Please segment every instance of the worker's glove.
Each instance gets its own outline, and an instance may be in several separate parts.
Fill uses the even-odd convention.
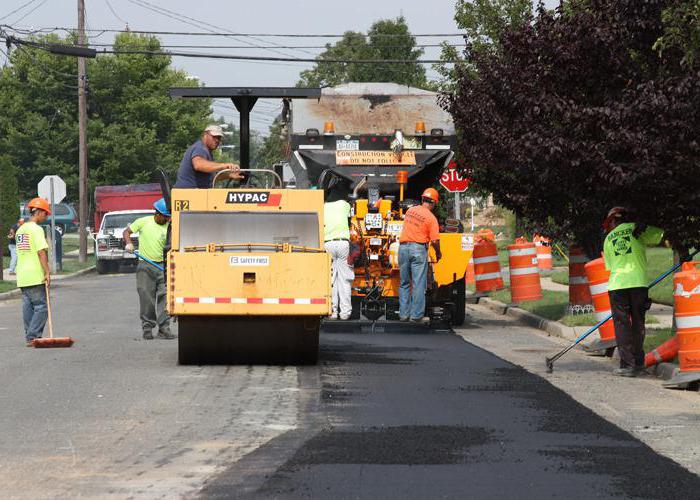
[[[127,243],[124,248],[126,252],[131,253],[133,253],[135,249],[133,244],[131,243]]]
[[[634,238],[639,238],[643,232],[647,229],[647,224],[642,222],[637,222],[639,223],[635,223],[635,227],[632,234]]]

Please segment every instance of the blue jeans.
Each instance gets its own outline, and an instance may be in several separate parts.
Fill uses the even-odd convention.
[[[30,286],[21,288],[23,297],[23,318],[25,331],[25,335],[27,342],[31,341],[35,338],[41,338],[48,315],[47,301],[45,285],[40,285]]]
[[[425,295],[427,283],[428,259],[428,251],[426,245],[414,243],[401,243],[399,249],[398,257],[400,272],[399,305],[399,316],[402,318],[408,318],[416,320],[424,317],[425,307]]]
[[[9,269],[8,269],[10,273],[14,273],[15,271],[17,260],[17,256],[16,245],[14,244],[8,244],[11,260],[10,259]]]

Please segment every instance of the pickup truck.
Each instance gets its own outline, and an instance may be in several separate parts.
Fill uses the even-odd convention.
[[[102,218],[99,230],[94,236],[95,244],[96,269],[99,274],[104,274],[112,270],[116,270],[122,265],[134,265],[138,262],[136,256],[124,250],[125,243],[123,239],[123,233],[127,226],[139,218],[154,214],[153,210],[125,210],[105,213]],[[131,238],[136,250],[138,247],[138,233],[134,233]]]

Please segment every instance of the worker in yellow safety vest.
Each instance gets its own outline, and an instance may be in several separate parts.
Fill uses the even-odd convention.
[[[633,218],[629,210],[623,207],[614,207],[609,212],[603,224],[607,235],[604,242],[604,257],[606,269],[610,271],[608,287],[618,351],[620,358],[620,367],[612,372],[619,376],[635,377],[644,371],[644,353],[643,346],[645,334],[645,314],[651,304],[648,295],[647,263],[645,245],[658,245],[664,233],[661,229],[637,222],[632,222]]]
[[[39,224],[45,221],[51,213],[48,201],[42,198],[35,198],[30,200],[27,206],[30,212],[30,218],[28,222],[19,227],[15,235],[17,258],[16,272],[17,276],[17,286],[22,290],[23,306],[23,317],[26,345],[33,348],[34,339],[42,337],[44,328],[48,317],[47,290],[50,283],[50,270],[48,260],[48,246],[43,229]]]

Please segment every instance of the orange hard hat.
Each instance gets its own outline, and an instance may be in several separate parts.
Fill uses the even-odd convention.
[[[28,205],[27,205],[29,209],[40,209],[44,211],[49,215],[51,214],[50,207],[48,201],[41,197],[37,197],[29,201]]]
[[[433,188],[426,188],[422,194],[422,198],[426,198],[431,200],[436,203],[439,201],[439,195],[437,190]]]

